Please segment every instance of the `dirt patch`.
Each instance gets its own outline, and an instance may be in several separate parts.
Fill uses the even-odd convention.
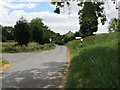
[[[65,90],[63,89],[67,86],[64,85],[66,85],[68,73],[70,64],[70,53],[68,48],[68,60],[67,58],[68,62],[67,60],[67,65],[65,69],[64,70],[62,80],[61,85],[57,88],[61,88],[61,90]]]
[[[0,72],[4,72],[7,68],[9,68],[10,65],[8,64],[6,64],[0,68]]]

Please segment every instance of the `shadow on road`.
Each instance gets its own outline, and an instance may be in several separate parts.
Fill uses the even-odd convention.
[[[42,69],[37,68],[29,70],[20,71],[9,73],[5,72],[3,73],[2,84],[3,89],[1,90],[8,90],[4,88],[57,88],[61,83],[64,70],[66,68],[67,64],[64,62],[49,62],[47,63],[43,63],[43,65]]]

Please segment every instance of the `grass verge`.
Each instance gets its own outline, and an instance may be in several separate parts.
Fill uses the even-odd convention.
[[[71,62],[70,64],[68,78],[67,76],[66,88],[114,88],[119,87],[119,81],[120,83],[119,76],[119,72],[118,65],[119,67],[118,52],[118,34],[120,33],[112,33],[110,34],[106,34],[94,36],[92,36],[84,38],[83,45],[84,46],[80,47],[80,42],[79,40],[75,40],[68,43],[65,45],[69,48],[71,55]]]
[[[23,47],[13,44],[0,44],[1,46],[0,47],[0,51],[2,51],[2,53],[13,53],[24,52],[28,52],[41,51],[53,49],[55,48],[55,45],[51,43],[50,44],[46,44],[42,45],[32,42],[33,43],[29,43],[28,46],[21,46]]]

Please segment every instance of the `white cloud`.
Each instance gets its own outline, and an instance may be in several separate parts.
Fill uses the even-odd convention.
[[[1,11],[0,16],[0,24],[5,23],[4,21],[9,17],[8,14],[8,9],[4,8],[1,6],[0,7],[0,13]]]
[[[105,13],[107,16],[109,22],[110,18],[118,17],[118,11],[116,9],[116,4],[114,4],[111,2],[107,3],[105,3]]]
[[[76,4],[76,3],[71,4],[71,12],[70,16],[67,14],[58,14],[47,12],[33,12],[29,13],[24,11],[25,10],[19,9],[21,10],[15,10],[17,8],[26,8],[24,7],[30,8],[34,8],[35,6],[35,4],[17,4],[17,5],[9,3],[12,1],[13,2],[14,0],[8,0],[10,2],[5,2],[6,0],[4,0],[5,1],[1,0],[0,3],[0,11],[1,9],[0,18],[0,24],[5,25],[3,26],[8,25],[13,26],[18,19],[22,16],[23,16],[29,21],[30,21],[34,18],[38,17],[44,19],[44,21],[43,22],[50,27],[53,31],[58,32],[62,34],[64,34],[68,32],[69,30],[73,32],[78,31],[79,31],[79,26],[80,28],[79,23],[78,17],[77,15],[79,8]],[[117,10],[115,9],[115,5],[111,4],[108,6],[110,6],[108,9],[107,5],[109,4],[106,4],[106,8],[105,9],[107,16],[108,20],[104,26],[103,27],[100,23],[99,25],[99,29],[98,32],[107,32],[108,30],[107,31],[108,25],[108,21],[109,23],[110,18],[119,16],[117,14]],[[14,8],[14,11],[13,10],[10,14],[9,11],[9,10],[10,9],[6,8],[6,6],[10,8]],[[40,0],[35,0],[38,1],[42,1]],[[68,13],[67,11],[66,9],[66,13]],[[20,1],[18,0],[16,0],[16,1]],[[33,0],[31,0],[32,3]],[[67,8],[66,6],[65,8]]]
[[[105,3],[105,13],[107,17],[107,21],[106,21],[105,25],[102,25],[99,19],[98,32],[96,33],[99,33],[106,32],[104,33],[108,32],[108,28],[109,22],[111,18],[115,18],[116,17],[117,19],[118,15],[118,11],[116,9],[116,4],[112,4],[114,3],[110,1],[107,3]]]
[[[36,4],[29,3],[27,4],[12,4],[12,3],[1,0],[0,2],[0,6],[6,7],[14,9],[21,8],[27,8],[25,7],[29,8],[33,8],[36,7]]]
[[[12,2],[50,2],[50,0],[5,0],[3,1]]]
[[[13,19],[17,17],[18,16],[14,17],[13,17],[14,16],[10,17],[12,14],[13,13],[12,11],[9,15],[9,10],[12,9],[16,10],[14,9],[28,8],[33,8],[37,5],[31,3],[25,4],[14,4],[9,1],[13,1],[11,0],[6,1],[8,0],[0,0],[0,13],[1,11],[0,16],[0,24],[7,25],[13,25],[13,22],[16,22],[14,20],[16,19]],[[20,13],[22,14],[21,11]]]
[[[76,14],[77,15],[79,10],[80,10],[81,7],[77,6],[77,2],[71,2],[70,5],[70,10],[65,2],[64,6],[65,7],[61,9],[61,12],[66,14],[70,14],[68,13],[72,14]],[[52,6],[55,10],[56,6],[55,5],[51,5],[51,8]]]
[[[74,30],[78,30],[79,26],[78,16],[74,14],[70,15],[71,16],[58,14],[47,12],[36,12],[28,13],[22,10],[17,10],[13,11],[10,15],[9,13],[9,17],[4,19],[3,25],[9,25],[10,22],[12,25],[13,26],[18,19],[22,16],[26,18],[29,22],[34,18],[38,17],[43,19],[43,22],[48,26],[54,31],[57,32],[57,31],[62,34],[64,34],[64,33],[69,31],[70,30],[74,32]]]

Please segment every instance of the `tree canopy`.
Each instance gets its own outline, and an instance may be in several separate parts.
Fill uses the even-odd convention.
[[[106,22],[106,17],[104,13],[103,14],[104,7],[102,5],[105,3],[95,2],[83,2],[85,3],[80,3],[81,5],[84,4],[84,5],[81,10],[80,9],[78,14],[79,16],[80,31],[82,34],[91,35],[93,34],[93,32],[97,32],[98,28],[98,18],[101,18],[101,22],[104,26],[105,20]]]
[[[104,2],[108,2],[107,1],[93,0],[72,0],[72,2],[76,2],[78,3],[77,5],[83,8],[81,9],[80,9],[78,13],[79,17],[80,30],[79,30],[81,34],[87,35],[91,35],[94,33],[92,32],[97,32],[98,28],[98,19],[100,18],[102,25],[104,25],[106,20],[106,16],[104,12]],[[56,8],[54,12],[58,14],[62,13],[61,12],[61,8],[64,8],[66,4],[70,10],[71,6],[70,8],[71,1],[67,0],[58,0],[60,1],[56,0],[52,0],[51,3],[51,4],[56,6]],[[115,5],[116,0],[111,0]]]
[[[15,26],[14,27],[15,39],[18,43],[18,44],[22,46],[23,45],[27,45],[28,41],[29,43],[30,37],[29,25],[28,22],[22,17],[18,20],[20,21],[17,21]]]
[[[32,36],[32,40],[36,42],[42,44],[51,42],[49,40],[50,36],[51,38],[55,33],[54,32],[50,30],[48,26],[44,25],[45,24],[41,21],[44,21],[40,18],[36,18],[32,20],[31,19],[30,25]]]
[[[42,28],[43,30],[43,25],[44,25],[41,18],[34,18],[36,19],[32,19],[30,23],[31,32],[32,36],[32,40],[40,44],[43,44],[43,32]]]

